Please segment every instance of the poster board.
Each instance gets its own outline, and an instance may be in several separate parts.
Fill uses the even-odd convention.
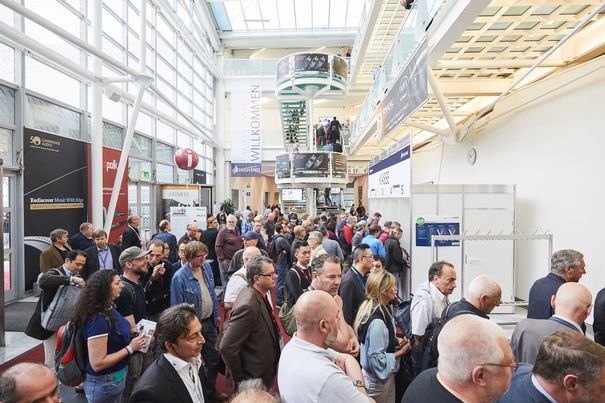
[[[176,234],[182,234],[186,233],[187,227],[188,224],[196,222],[198,225],[198,229],[205,230],[207,229],[207,208],[204,206],[200,207],[170,207],[170,220],[172,229],[171,233]]]

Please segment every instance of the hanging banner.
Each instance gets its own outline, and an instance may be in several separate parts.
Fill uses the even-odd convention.
[[[102,167],[103,171],[103,201],[104,217],[105,217],[111,196],[121,154],[122,151],[106,147],[103,147]],[[119,236],[123,233],[127,226],[128,210],[128,175],[126,171],[119,188],[119,193],[111,228],[109,239],[109,243],[119,243]],[[88,200],[89,204],[88,217],[93,217],[90,206],[92,202],[91,198],[91,174],[89,169],[88,182]],[[87,144],[87,160],[91,161],[90,155],[91,151],[90,144]]]
[[[231,120],[233,130],[232,135],[231,162],[232,167],[231,172],[231,176],[235,177],[248,176],[261,176],[262,151],[261,136],[261,118],[262,110],[261,103],[262,91],[260,83],[240,82],[235,82],[231,96],[231,109],[232,113]]]
[[[80,141],[35,130],[24,128],[23,176],[24,196],[24,232],[25,254],[25,289],[30,291],[39,273],[39,256],[49,245],[49,235],[52,230],[60,228],[67,230],[70,236],[79,232],[79,225],[87,220],[87,203],[88,175],[86,143]]]
[[[377,128],[376,135],[379,142],[383,139],[425,103],[428,99],[427,74],[427,42],[426,37],[418,46],[406,65],[392,85],[389,91],[378,107]]]
[[[387,158],[368,168],[368,178],[369,198],[383,198],[387,197],[400,198],[410,198],[411,179],[410,168],[410,147],[409,145]]]

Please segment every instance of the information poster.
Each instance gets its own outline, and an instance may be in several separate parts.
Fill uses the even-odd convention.
[[[170,220],[172,229],[171,233],[175,234],[185,234],[187,229],[187,225],[193,223],[198,223],[198,229],[205,230],[207,229],[207,209],[204,205],[203,207],[170,207]]]
[[[416,246],[427,247],[431,247],[431,240],[433,235],[460,235],[460,216],[421,216],[416,218]],[[460,246],[460,241],[456,240],[443,240],[434,242],[436,247],[445,247]]]
[[[368,172],[368,180],[369,198],[410,198],[411,179],[410,146],[406,146],[394,154],[383,160],[369,167]]]
[[[23,141],[24,147],[23,160],[24,168],[24,232],[25,254],[25,290],[31,290],[39,272],[39,256],[49,245],[49,235],[52,230],[59,228],[66,229],[71,236],[77,233],[81,223],[87,221],[88,203],[88,181],[87,143],[73,139],[25,128]]]
[[[338,153],[333,153],[332,156],[333,165],[332,176],[336,178],[345,178],[347,174],[347,159],[345,155]]]
[[[318,54],[311,53],[305,54],[295,55],[295,71],[298,72],[308,71],[312,71],[329,72],[329,66],[328,55],[324,54]]]
[[[279,155],[276,157],[275,168],[276,174],[276,178],[280,179],[285,178],[290,178],[290,157],[289,153],[284,155]]]
[[[329,157],[328,153],[295,153],[293,163],[294,173],[294,177],[305,177],[324,176],[328,176],[329,168]]]

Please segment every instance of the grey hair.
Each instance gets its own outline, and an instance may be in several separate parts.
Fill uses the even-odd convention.
[[[249,261],[252,257],[257,256],[261,254],[260,250],[256,247],[252,246],[250,246],[245,248],[242,254],[243,261],[247,263],[249,262]],[[252,254],[257,253],[256,255]]]
[[[68,231],[64,229],[59,229],[61,228],[51,231],[49,237],[50,235],[51,242],[55,242],[61,237],[68,234]]]
[[[256,378],[254,379],[249,379],[241,382],[238,386],[238,394],[230,401],[237,403],[256,403],[260,402],[267,403],[282,403],[284,402],[280,397],[272,396],[260,378]]]
[[[340,265],[341,261],[337,256],[333,255],[324,254],[319,256],[315,258],[311,264],[311,268],[313,272],[319,275],[323,274],[325,263],[334,263]]]
[[[471,280],[468,290],[468,297],[480,298],[482,294],[492,297],[502,290],[501,289],[496,280],[489,276],[485,275],[480,275]]]
[[[506,338],[504,331],[496,323],[474,315],[460,315],[449,320],[445,325],[439,335],[437,342],[439,354],[438,371],[449,381],[457,385],[464,385],[472,381],[472,372],[475,367],[490,363],[497,363],[502,361],[505,355],[500,345],[499,341]]]
[[[560,273],[564,271],[565,267],[570,266],[575,268],[580,266],[581,260],[584,256],[583,254],[577,251],[570,249],[563,249],[565,250],[560,250],[554,253],[551,258],[551,271],[555,273]]]
[[[352,258],[353,262],[360,261],[361,258],[365,255],[365,251],[370,249],[370,245],[363,243],[357,246],[353,251],[353,253]]]
[[[262,255],[260,256],[255,256],[250,259],[246,271],[246,275],[248,283],[251,287],[254,283],[254,276],[262,274],[262,268],[265,263],[269,263],[273,266],[273,262],[271,258]]]
[[[93,226],[92,224],[88,222],[83,222],[85,223],[80,224],[79,231],[80,229],[80,233],[81,232],[85,230],[90,227],[94,227]]]
[[[323,236],[320,231],[311,231],[309,234],[308,240],[309,239],[315,239],[321,244],[323,241]]]
[[[237,221],[237,219],[235,215],[231,214],[229,214],[226,219],[226,221],[233,220]]]
[[[354,216],[349,216],[346,220],[347,223],[355,223],[357,222],[357,218]]]

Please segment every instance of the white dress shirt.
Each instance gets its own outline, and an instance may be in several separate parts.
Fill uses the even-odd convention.
[[[200,378],[199,377],[199,372],[202,362],[200,355],[192,360],[192,362],[187,362],[169,353],[165,353],[164,356],[177,372],[184,384],[191,398],[194,403],[204,403],[203,391]]]

